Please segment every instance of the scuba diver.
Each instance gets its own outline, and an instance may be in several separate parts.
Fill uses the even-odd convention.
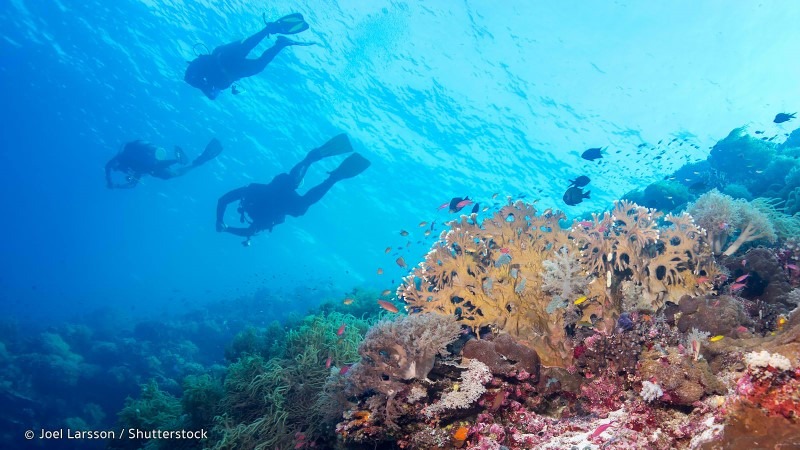
[[[189,62],[185,74],[185,82],[201,90],[209,99],[214,100],[222,90],[232,87],[232,92],[238,95],[239,89],[233,84],[240,79],[258,74],[263,70],[283,48],[293,45],[309,46],[315,44],[294,41],[280,35],[273,46],[267,49],[256,59],[248,59],[247,55],[266,37],[272,34],[297,34],[310,28],[301,14],[296,13],[281,18],[274,22],[267,23],[261,31],[243,40],[230,43],[216,48],[209,54],[204,54]]]
[[[358,153],[354,153],[346,158],[337,168],[330,172],[328,178],[301,196],[296,191],[311,164],[326,157],[354,152],[346,133],[334,137],[320,147],[310,150],[306,157],[292,168],[289,173],[282,173],[274,177],[269,184],[254,183],[227,193],[218,200],[216,215],[216,230],[247,238],[241,244],[249,247],[251,237],[260,231],[267,230],[271,232],[274,226],[284,222],[287,214],[296,217],[302,216],[310,206],[320,200],[329,189],[338,181],[356,176],[368,168],[371,163]],[[249,223],[249,227],[229,227],[224,222],[224,217],[228,204],[239,200],[240,223]]]
[[[108,189],[119,188],[132,188],[136,186],[142,176],[147,175],[163,179],[168,179],[183,175],[195,168],[213,159],[221,153],[223,149],[219,140],[212,138],[201,155],[189,164],[188,158],[183,150],[176,145],[174,149],[174,159],[168,159],[167,150],[145,141],[138,140],[127,143],[120,152],[111,159],[105,166],[105,174]],[[126,182],[121,184],[115,183],[112,176],[112,171],[118,171],[124,173]],[[183,167],[171,168],[176,164],[184,165]]]

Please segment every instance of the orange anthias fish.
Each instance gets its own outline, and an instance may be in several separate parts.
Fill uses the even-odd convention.
[[[377,270],[377,274],[380,275],[382,275],[384,272],[382,268],[378,268]]]
[[[402,268],[406,268],[408,267],[403,257],[398,257],[396,260],[397,265]]]
[[[458,448],[463,447],[468,436],[468,428],[464,426],[461,426],[454,432],[452,437],[453,445]]]
[[[343,335],[346,328],[346,324],[342,324],[338,330],[336,334],[338,335],[336,336],[341,336]]]
[[[380,295],[382,296],[380,297],[385,297],[391,294],[391,290],[390,289],[386,289],[382,291]]]
[[[736,280],[737,284],[738,282],[742,282],[748,278],[750,274],[748,273],[736,278],[735,282]]]
[[[326,360],[326,361],[325,365],[326,369],[330,369],[332,361],[332,357],[330,356],[328,356]]]
[[[377,300],[377,302],[381,308],[392,313],[398,313],[399,311],[397,307],[392,303],[387,301],[381,300]]]

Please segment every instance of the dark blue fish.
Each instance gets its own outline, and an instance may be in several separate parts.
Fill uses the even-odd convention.
[[[778,124],[786,122],[794,118],[795,118],[796,113],[778,113],[775,117],[773,121],[774,123]]]
[[[591,161],[602,158],[602,151],[601,153],[602,148],[596,147],[598,148],[590,148],[583,152],[581,156],[584,159]]]
[[[474,207],[472,208],[471,213],[474,214],[478,212],[480,208],[480,204],[479,203],[475,203]]]
[[[580,176],[573,180],[569,180],[571,184],[570,183],[569,187],[575,186],[580,188],[585,186],[590,182],[590,178],[586,176]]]
[[[582,202],[583,198],[590,199],[590,190],[584,193],[581,188],[577,187],[571,187],[564,193],[563,200],[567,205],[574,206]]]

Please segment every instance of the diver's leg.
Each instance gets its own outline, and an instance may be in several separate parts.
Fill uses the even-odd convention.
[[[266,67],[284,47],[295,45],[300,45],[305,46],[310,45],[314,45],[314,43],[308,43],[293,41],[283,36],[279,36],[274,45],[264,51],[260,57],[256,59],[245,59],[241,64],[241,69],[242,77],[247,77],[252,76],[263,71]]]
[[[162,179],[167,179],[182,175],[186,173],[186,171],[181,171],[181,169],[173,170],[169,167],[171,166],[180,162],[181,161],[177,160],[168,160],[158,161],[155,166],[150,172],[151,176]]]
[[[336,181],[329,177],[324,181],[310,190],[304,195],[297,198],[288,214],[294,217],[302,216],[310,206],[319,201],[330,189],[334,185]]]
[[[255,233],[252,227],[245,228],[243,227],[225,227],[222,231],[238,236],[243,237],[252,237]]]
[[[310,166],[314,161],[308,157],[305,158],[293,167],[288,174],[291,180],[291,190],[297,189],[301,184],[304,177],[307,171]]]

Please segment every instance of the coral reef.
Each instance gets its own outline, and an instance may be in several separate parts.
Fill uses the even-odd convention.
[[[715,189],[701,196],[693,203],[688,206],[688,211],[700,226],[706,230],[714,254],[733,255],[746,243],[762,240],[772,242],[776,240],[777,236],[768,216],[750,203],[743,200],[735,200],[731,197],[721,193]],[[738,232],[736,238],[729,244],[730,237],[734,232]]]
[[[580,323],[605,331],[613,329],[620,311],[620,288],[636,290],[637,305],[654,312],[669,300],[676,301],[684,294],[699,295],[713,290],[713,285],[704,281],[716,275],[716,267],[704,238],[705,234],[687,214],[667,216],[661,229],[654,211],[624,201],[617,203],[613,211],[593,216],[592,221],[577,222],[567,231],[558,224],[565,219],[563,213],[549,210],[539,215],[533,206],[520,202],[510,203],[478,225],[474,219],[466,216],[452,222],[422,262],[405,280],[398,290],[398,297],[405,301],[410,311],[425,311],[454,316],[461,322],[480,334],[482,329],[506,332],[535,350],[545,366],[569,367],[574,354],[568,340]]]
[[[532,383],[536,383],[539,378],[539,358],[535,351],[517,342],[509,335],[503,333],[492,340],[470,340],[464,346],[462,353],[465,358],[477,359],[488,366],[492,374],[515,377],[521,374],[530,378]]]

